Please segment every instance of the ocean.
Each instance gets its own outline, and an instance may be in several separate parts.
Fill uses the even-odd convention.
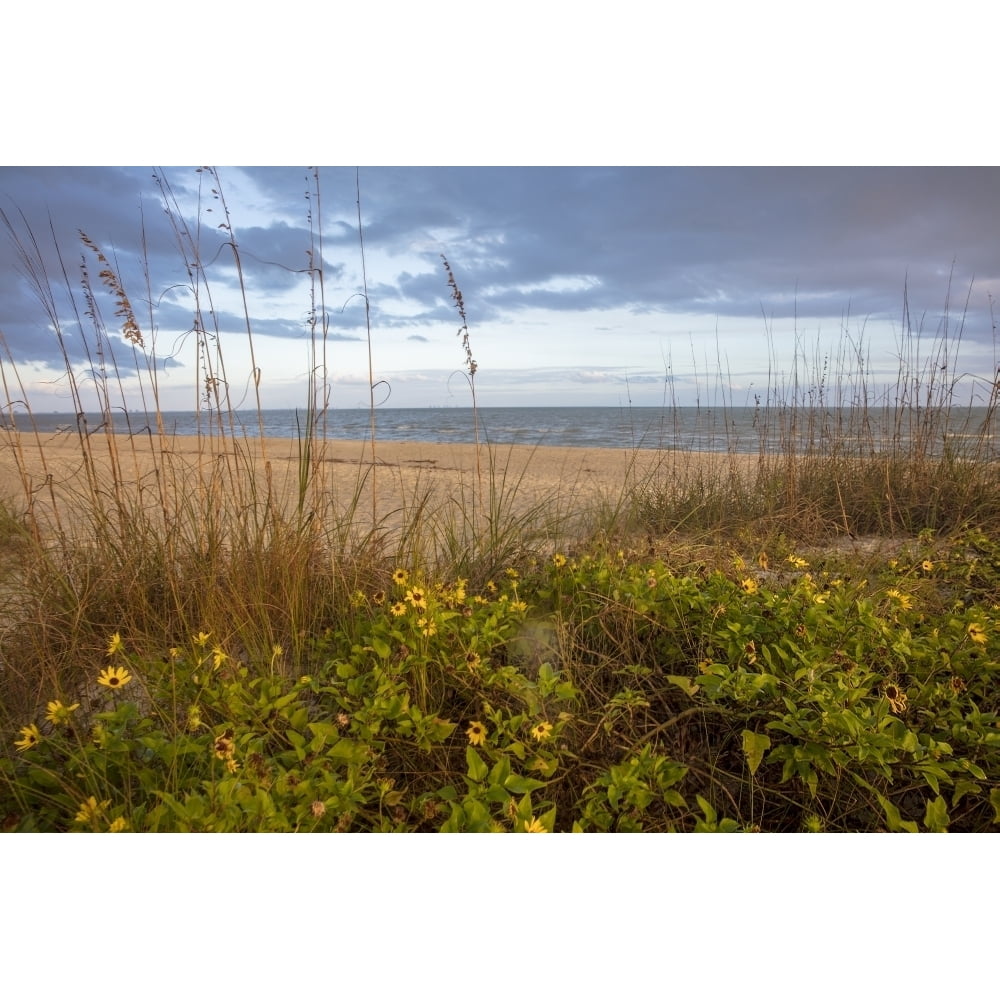
[[[481,407],[478,412],[480,440],[491,444],[636,449],[786,453],[792,445],[796,452],[828,450],[835,441],[874,442],[908,449],[915,440],[926,440],[929,451],[938,452],[947,445],[961,451],[977,442],[985,444],[986,457],[997,459],[998,414],[981,407],[953,409],[950,414],[913,408],[859,411],[850,408],[726,407]],[[475,442],[472,408],[385,408],[374,411],[377,441]],[[333,439],[368,440],[372,430],[369,410],[330,409],[321,419],[322,436]],[[74,414],[7,415],[2,424],[29,431],[33,423],[42,434],[75,432],[78,424]],[[305,412],[290,409],[262,411],[263,435],[270,437],[297,437],[305,428]],[[168,434],[193,435],[220,426],[208,413],[168,412],[161,415]],[[138,411],[114,415],[116,433],[146,433],[157,426],[154,419]],[[257,411],[233,413],[237,434],[253,437],[259,436]],[[88,434],[104,427],[101,416],[86,415]],[[223,415],[222,420],[228,434],[230,415]]]

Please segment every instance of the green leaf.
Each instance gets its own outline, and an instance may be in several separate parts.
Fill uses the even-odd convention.
[[[489,772],[489,768],[472,746],[468,746],[466,752],[466,756],[468,775],[473,781],[480,782],[486,779]]]
[[[900,813],[897,807],[885,797],[879,794],[878,798],[886,815],[887,825],[890,832],[903,832],[918,833],[918,826],[916,822],[907,820],[902,820]]]
[[[927,800],[924,821],[925,828],[933,832],[947,832],[950,819],[944,798],[938,794],[935,800]]]
[[[994,817],[992,821],[994,823],[1000,823],[1000,789],[995,788],[990,791],[990,803],[994,809]]]
[[[378,637],[372,637],[370,644],[376,653],[381,659],[386,660],[389,658],[391,651],[391,646],[382,639]]]
[[[511,774],[504,783],[505,789],[512,794],[521,795],[545,787],[545,783],[541,781],[527,777]]]
[[[696,681],[689,677],[674,675],[667,675],[665,679],[669,682],[680,688],[691,697],[697,694],[700,688]]]
[[[770,737],[765,734],[758,734],[745,729],[742,734],[743,749],[752,775],[756,774],[765,754],[771,745]]]

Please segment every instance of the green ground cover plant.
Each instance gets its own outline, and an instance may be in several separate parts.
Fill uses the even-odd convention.
[[[233,405],[201,249],[163,180],[161,190],[191,282],[192,346],[201,380],[194,406],[211,418],[193,461],[173,455],[159,405],[154,314],[145,322],[102,249],[83,236],[83,254],[100,272],[60,288],[89,338],[93,376],[84,383],[66,356],[66,383],[80,413],[99,414],[99,426],[76,423],[80,473],[69,492],[33,477],[27,453],[48,461],[15,360],[0,341],[7,447],[20,477],[0,504],[0,825],[6,831],[789,832],[994,830],[1000,816],[1000,724],[997,681],[1000,617],[1000,483],[992,447],[1000,382],[975,379],[976,424],[956,440],[956,335],[938,334],[928,352],[909,348],[921,331],[906,331],[898,380],[886,395],[865,382],[869,366],[853,341],[833,363],[814,358],[810,378],[776,381],[759,402],[762,435],[752,472],[728,455],[708,472],[670,451],[657,471],[582,509],[557,495],[530,499],[499,448],[477,438],[477,476],[444,504],[428,490],[395,497],[375,462],[376,422],[351,495],[333,497],[324,460],[330,367],[321,268],[311,269],[310,378],[300,434],[298,488],[289,504],[268,478],[268,441],[244,432],[245,413]],[[33,234],[4,216],[57,341],[65,325]],[[124,350],[135,358],[146,411],[128,436],[111,432],[112,418],[125,409],[124,380],[114,358]],[[446,260],[443,283],[458,307],[464,369],[475,386],[468,317],[454,268]],[[317,252],[322,243],[317,173],[310,217]],[[239,236],[226,210],[229,253],[240,270]],[[899,430],[886,440],[873,434],[875,410]],[[212,204],[222,199],[220,179],[212,173]],[[139,476],[140,456],[157,475]]]

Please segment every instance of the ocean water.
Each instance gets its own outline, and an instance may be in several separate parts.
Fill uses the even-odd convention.
[[[948,416],[915,408],[868,410],[865,414],[851,408],[681,407],[481,407],[478,412],[480,440],[497,445],[515,444],[546,446],[779,453],[829,450],[835,441],[868,442],[884,447],[894,444],[906,450],[915,439],[926,440],[932,452],[948,447],[960,450],[984,441],[988,458],[998,458],[998,416],[984,408],[955,408]],[[469,408],[387,408],[375,410],[375,431],[378,441],[475,442],[473,411]],[[74,433],[80,425],[90,434],[104,427],[101,416],[89,415],[80,424],[72,414],[12,414],[2,421],[26,431],[33,425],[42,433]],[[330,439],[368,440],[371,433],[370,411],[333,409],[320,418],[323,433]],[[170,412],[161,415],[168,434],[189,435],[204,433],[218,433],[219,420],[206,413]],[[265,437],[297,437],[305,428],[305,412],[293,410],[271,410],[261,413]],[[141,412],[117,413],[113,420],[116,433],[146,433],[157,424]],[[258,413],[252,411],[233,414],[237,434],[253,437],[259,435]],[[229,415],[221,418],[228,434]]]

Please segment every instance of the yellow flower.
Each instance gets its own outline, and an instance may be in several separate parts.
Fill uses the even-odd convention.
[[[190,732],[196,732],[203,724],[198,706],[193,705],[188,708],[187,717],[187,727]]]
[[[428,620],[424,618],[419,618],[417,624],[424,636],[432,636],[436,634],[437,626],[433,620]]]
[[[401,602],[396,602],[390,608],[392,615],[398,617],[404,615],[407,609],[405,604]]]
[[[910,610],[913,606],[912,598],[908,595],[902,593],[895,588],[887,590],[886,595],[895,601],[905,610]]]
[[[393,582],[400,586],[405,586],[408,581],[408,574],[404,569],[398,568],[392,574]]]
[[[112,656],[118,653],[124,653],[124,645],[119,632],[116,631],[111,637],[107,649],[107,655]]]
[[[355,590],[350,597],[350,602],[352,607],[359,608],[364,607],[366,603],[365,594],[360,590]]]
[[[78,811],[74,818],[74,822],[85,824],[92,824],[110,805],[110,800],[105,800],[99,803],[94,796],[90,796],[88,799],[82,802]]]
[[[552,560],[556,568],[561,568],[565,566],[567,562],[566,558],[563,554],[559,553],[555,553],[552,558]]]
[[[30,724],[29,726],[23,727],[19,730],[22,738],[14,743],[18,751],[24,751],[34,747],[41,741],[41,734],[35,724]]]
[[[109,825],[108,832],[113,833],[123,832],[128,829],[128,824],[124,817],[119,816]]]
[[[553,727],[551,723],[547,722],[540,723],[531,730],[531,734],[534,739],[540,742],[550,739]]]
[[[472,651],[466,653],[465,662],[468,667],[472,669],[478,668],[481,664],[481,657],[476,653]]]
[[[414,588],[406,592],[405,598],[413,607],[421,610],[425,610],[427,606],[426,597],[424,591],[418,588]]]
[[[373,593],[372,597],[372,601],[376,606],[380,606],[384,604],[386,599],[386,593],[382,590],[378,590]]]
[[[515,612],[523,612],[527,610],[528,605],[523,601],[518,599],[511,602],[510,605],[510,609]]]
[[[788,556],[786,561],[796,569],[806,569],[809,565],[808,561],[793,554]]]
[[[98,683],[113,689],[124,686],[132,680],[132,676],[125,667],[108,667],[103,670],[98,678]]]
[[[487,734],[485,726],[479,721],[472,721],[466,731],[466,734],[470,744],[474,746],[481,746],[485,745]]]
[[[980,624],[973,622],[968,625],[967,629],[967,633],[971,641],[977,644],[985,645],[987,641],[987,636],[985,628]]]
[[[55,725],[70,725],[72,713],[80,707],[78,702],[68,706],[64,705],[60,700],[52,701],[47,704],[46,720]]]
[[[921,564],[921,569],[925,572],[932,572],[934,568],[934,563],[930,560],[924,560]]]
[[[222,650],[220,646],[217,645],[212,648],[213,668],[218,670],[221,666],[228,658],[227,654]]]
[[[192,637],[192,642],[196,645],[202,648],[205,646],[211,634],[203,631],[200,631],[198,635]]]
[[[768,557],[766,553],[762,551],[758,556],[758,564],[761,569],[767,570],[769,566],[769,561]]]
[[[524,829],[526,833],[544,833],[548,832],[542,824],[536,817],[532,816],[530,821],[524,821]]]
[[[741,586],[743,590],[749,594],[755,594],[758,590],[758,583],[753,579],[748,577],[741,580]]]
[[[520,579],[520,574],[515,568],[509,568],[504,571],[506,575],[510,580],[516,581]]]

